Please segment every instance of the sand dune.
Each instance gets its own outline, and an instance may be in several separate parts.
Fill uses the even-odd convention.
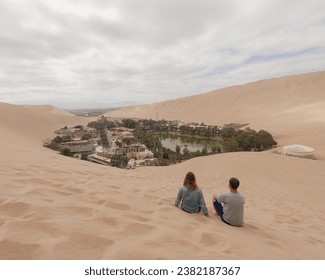
[[[249,122],[252,128],[263,128],[278,133],[277,141],[282,145],[295,142],[308,145],[315,144],[318,161],[289,157],[269,151],[261,153],[230,153],[198,158],[168,167],[149,167],[132,170],[124,170],[102,166],[61,156],[41,146],[43,139],[51,136],[54,130],[63,126],[87,122],[50,106],[23,107],[0,103],[1,158],[0,165],[0,259],[325,259],[325,211],[323,182],[325,178],[324,143],[324,110],[320,105],[324,102],[325,72],[321,72],[260,82],[191,97],[152,105],[134,107],[114,112],[115,116],[154,117],[158,107],[160,118],[202,121],[206,123]],[[188,214],[171,205],[186,173],[189,169],[196,174],[211,213],[211,195],[227,190],[227,180],[233,175],[241,180],[240,190],[246,197],[245,216],[245,225],[241,228],[230,227],[212,215],[206,217],[202,214]],[[209,98],[212,105],[207,105]]]

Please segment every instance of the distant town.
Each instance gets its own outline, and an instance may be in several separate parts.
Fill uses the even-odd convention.
[[[175,164],[194,157],[227,152],[244,151],[260,151],[271,148],[277,145],[270,133],[264,130],[256,131],[248,127],[248,124],[242,124],[232,123],[221,126],[209,125],[202,123],[187,123],[177,120],[170,121],[164,120],[138,120],[128,119],[118,120],[108,118],[102,115],[97,121],[89,122],[86,126],[78,125],[71,127],[66,126],[54,132],[58,135],[50,140],[44,141],[44,146],[60,152],[62,155],[74,157],[83,160],[87,160],[95,163],[128,169],[146,166],[161,166]]]
[[[87,108],[75,109],[65,110],[77,116],[90,117],[95,117],[103,115],[105,113],[115,110],[120,109],[118,107],[114,108]]]

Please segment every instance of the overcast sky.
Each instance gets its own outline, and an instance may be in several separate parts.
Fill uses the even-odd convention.
[[[64,109],[86,107],[106,107],[150,103],[193,95],[229,86],[270,78],[315,71],[325,70],[325,0],[144,0],[0,0],[0,102],[16,104],[51,104]]]

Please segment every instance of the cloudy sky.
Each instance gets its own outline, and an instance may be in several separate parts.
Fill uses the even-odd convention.
[[[0,102],[16,104],[51,104],[64,109],[86,107],[109,107],[136,104],[150,103],[197,94],[228,86],[276,77],[315,71],[325,70],[325,0],[132,0],[0,0]]]

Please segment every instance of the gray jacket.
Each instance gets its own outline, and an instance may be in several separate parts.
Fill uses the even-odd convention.
[[[203,195],[202,191],[198,188],[195,190],[188,189],[188,188],[184,186],[179,189],[179,191],[177,197],[174,204],[177,208],[181,201],[181,205],[182,209],[187,212],[194,213],[198,213],[201,209],[203,212],[206,216],[208,215],[208,211]]]

